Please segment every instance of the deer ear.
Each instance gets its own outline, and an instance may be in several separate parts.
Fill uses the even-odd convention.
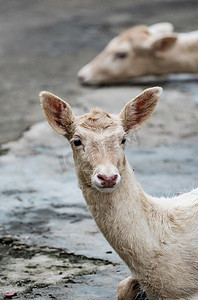
[[[137,130],[139,129],[148,121],[152,114],[154,110],[160,96],[162,92],[162,88],[158,87],[152,87],[154,88],[149,88],[144,91],[134,99],[129,102],[128,102],[119,115],[123,125],[125,132],[129,132],[131,130]]]
[[[169,35],[171,36],[165,36],[157,38],[151,45],[151,49],[155,51],[165,51],[171,48],[172,47],[173,47],[177,40],[177,37],[173,35]]]
[[[56,132],[65,136],[69,139],[71,138],[73,130],[72,125],[74,121],[75,117],[69,105],[61,99],[54,95],[48,92],[44,91],[39,94],[39,96],[41,101],[41,105],[43,109],[46,118],[49,123]]]
[[[155,35],[156,34],[163,34],[172,33],[174,29],[173,25],[171,23],[167,22],[159,22],[161,23],[157,23],[152,25],[148,27],[148,29],[150,33]]]

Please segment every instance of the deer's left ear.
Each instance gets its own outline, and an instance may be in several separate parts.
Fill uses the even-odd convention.
[[[157,104],[159,98],[162,92],[162,88],[158,87],[152,87],[154,88],[149,88],[144,91],[134,99],[127,103],[126,105],[121,112],[119,116],[122,122],[125,132],[129,132],[131,130],[137,130],[139,129],[148,121],[152,114]]]
[[[54,130],[60,134],[64,135],[67,139],[71,139],[71,138],[73,131],[73,124],[75,117],[73,113],[69,104],[64,101],[56,96],[48,92],[44,91],[39,94],[41,102],[42,107],[46,118],[47,120]]]

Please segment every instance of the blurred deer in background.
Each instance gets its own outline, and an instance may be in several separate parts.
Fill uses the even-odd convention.
[[[80,70],[78,74],[79,81],[83,84],[104,84],[125,82],[141,76],[152,75],[161,75],[173,73],[198,73],[198,31],[188,32],[190,33],[177,33],[173,32],[173,26],[169,23],[158,23],[151,26],[139,26],[133,27],[125,31],[118,36],[111,40],[104,50],[94,59]]]
[[[147,195],[136,180],[134,174],[125,157],[124,150],[129,132],[139,130],[148,120],[152,114],[162,91],[158,86],[146,90],[125,106],[119,115],[110,114],[98,109],[82,116],[74,116],[70,106],[65,102],[51,93],[43,92],[40,95],[43,110],[50,125],[60,134],[64,135],[69,141],[73,150],[73,155],[80,188],[81,188],[89,209],[97,225],[107,240],[130,269],[132,276],[121,282],[118,288],[118,300],[125,300],[137,299],[138,295],[145,292],[149,300],[176,299],[198,299],[198,189],[173,198],[158,198]]]

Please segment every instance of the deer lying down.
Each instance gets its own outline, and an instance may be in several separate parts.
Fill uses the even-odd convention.
[[[169,23],[159,23],[149,27],[147,26],[139,26],[133,27],[125,31],[118,36],[114,38],[98,56],[85,66],[78,72],[79,81],[83,84],[104,84],[124,82],[141,76],[152,75],[161,75],[173,73],[198,73],[198,31],[186,33],[177,33],[173,32],[173,26]]]
[[[165,299],[198,299],[198,189],[174,198],[157,198],[147,195],[136,180],[134,174],[125,157],[124,151],[128,132],[140,129],[150,118],[160,96],[162,89],[157,86],[146,90],[125,106],[119,115],[109,114],[99,109],[95,109],[91,112],[82,116],[74,116],[70,106],[64,101],[50,93],[44,91],[40,95],[41,101],[45,116],[51,126],[60,134],[64,135],[69,141],[71,145],[79,184],[89,208],[97,225],[107,240],[127,265],[131,271],[132,276],[119,284],[118,291],[118,300],[136,299],[137,294],[145,292],[150,300]]]

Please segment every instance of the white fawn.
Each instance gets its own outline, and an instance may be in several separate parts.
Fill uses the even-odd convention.
[[[196,31],[185,33],[179,33],[173,32],[173,26],[169,23],[160,23],[150,26],[136,26],[126,30],[118,36],[113,39],[109,43],[101,53],[89,63],[82,68],[78,73],[79,81],[83,84],[103,84],[125,82],[141,76],[152,75],[161,75],[173,73],[198,73],[198,31]]]
[[[82,116],[74,116],[70,106],[58,97],[48,92],[41,92],[40,97],[45,116],[51,126],[60,134],[64,135],[69,141],[71,145],[79,184],[90,211],[97,225],[107,240],[130,269],[132,275],[120,283],[118,289],[118,300],[136,299],[139,293],[146,292],[148,300],[167,299],[198,299],[198,189],[173,198],[158,198],[147,195],[136,180],[134,174],[125,157],[124,151],[128,132],[140,129],[150,118],[160,96],[162,89],[157,87],[147,89],[124,107],[119,115],[110,114],[98,109]]]

